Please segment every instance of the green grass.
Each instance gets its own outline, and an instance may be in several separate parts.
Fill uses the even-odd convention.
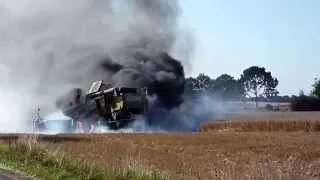
[[[98,168],[94,167],[91,163],[80,160],[73,160],[69,159],[60,152],[56,151],[48,151],[48,150],[35,145],[29,142],[16,142],[12,144],[0,144],[0,163],[11,168],[24,172],[29,175],[43,179],[50,180],[69,179],[86,180],[84,179],[101,180],[107,179],[116,180],[126,180],[130,179],[135,180],[157,180],[168,179],[156,171],[141,171],[126,169],[122,169],[112,170],[102,167]]]

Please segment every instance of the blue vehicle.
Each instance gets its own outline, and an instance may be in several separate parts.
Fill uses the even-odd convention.
[[[55,133],[71,133],[75,131],[75,123],[73,119],[69,117],[63,115],[62,112],[56,112],[51,114],[43,119],[40,116],[40,109],[38,109],[38,117],[34,122],[34,130],[39,132],[42,133],[48,133],[46,132]]]

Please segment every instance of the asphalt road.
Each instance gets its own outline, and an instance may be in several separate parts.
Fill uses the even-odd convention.
[[[17,175],[16,173],[6,170],[0,168],[0,180],[30,180],[33,178],[24,177],[20,175]]]
[[[14,178],[9,176],[8,172],[4,170],[0,169],[0,180],[14,180]]]

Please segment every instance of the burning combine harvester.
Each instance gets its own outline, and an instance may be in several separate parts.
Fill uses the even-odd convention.
[[[89,90],[85,95],[81,89],[74,89],[63,97],[57,101],[57,107],[62,110],[62,112],[65,116],[71,118],[59,121],[54,119],[43,120],[39,117],[34,123],[34,127],[40,131],[49,131],[53,124],[60,122],[60,125],[64,131],[73,132],[77,131],[86,132],[92,131],[99,126],[106,126],[110,129],[117,130],[126,127],[135,120],[137,115],[142,115],[146,113],[148,109],[148,89],[144,88],[112,87],[105,84],[101,81],[95,81],[91,86]]]

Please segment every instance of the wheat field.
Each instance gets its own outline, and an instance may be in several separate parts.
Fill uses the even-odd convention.
[[[228,119],[215,120],[202,126],[200,132],[190,133],[126,134],[107,134],[73,135],[41,136],[40,141],[48,148],[65,152],[69,157],[81,159],[96,168],[109,167],[113,168],[150,169],[156,169],[174,179],[289,179],[320,179],[320,136],[319,129],[320,113],[276,113],[260,115],[241,115]],[[3,141],[18,139],[20,135],[0,135]]]
[[[320,113],[318,112],[270,112],[268,113],[260,113],[242,114],[238,114],[233,116],[226,119],[218,119],[210,121],[202,125],[199,130],[202,132],[223,131],[232,131],[250,132],[269,131],[269,132],[282,131],[287,132],[304,131],[306,132],[311,131],[315,132],[320,131]]]

